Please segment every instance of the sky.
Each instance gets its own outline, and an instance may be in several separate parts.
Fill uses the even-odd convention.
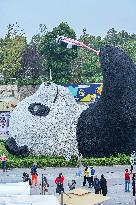
[[[136,0],[0,0],[0,37],[3,37],[6,33],[8,24],[12,24],[18,21],[20,28],[24,29],[25,35],[29,41],[32,36],[39,32],[39,24],[45,24],[48,30],[52,30],[52,28],[59,25],[63,21],[68,23],[70,27],[74,29],[78,38],[82,33],[83,28],[86,28],[87,32],[92,35],[104,37],[109,29],[114,28],[118,31],[124,30],[130,33],[136,33]]]

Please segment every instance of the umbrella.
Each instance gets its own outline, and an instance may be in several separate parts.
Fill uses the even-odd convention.
[[[73,190],[65,194],[64,192],[63,197],[63,203],[67,205],[94,205],[98,203],[103,202],[109,199],[109,197],[101,195],[102,194],[96,194],[92,193],[89,191],[85,189],[78,188],[78,189]],[[59,195],[59,201],[61,201],[61,197]]]

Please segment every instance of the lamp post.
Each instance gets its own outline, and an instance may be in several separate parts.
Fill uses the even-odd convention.
[[[52,81],[52,72],[50,68],[50,81]]]

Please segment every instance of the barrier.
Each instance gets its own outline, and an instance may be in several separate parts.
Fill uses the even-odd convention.
[[[56,197],[52,195],[19,195],[21,196],[17,195],[16,196],[14,195],[15,196],[5,197],[0,197],[0,204],[5,205],[31,205],[29,204],[34,205],[60,205],[59,201],[58,201],[57,197]]]
[[[28,182],[20,182],[18,183],[4,183],[0,184],[0,197],[5,197],[10,196],[10,197],[14,195],[30,195],[30,187]]]

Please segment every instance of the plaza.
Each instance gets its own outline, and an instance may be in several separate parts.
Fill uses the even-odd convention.
[[[132,195],[131,183],[130,185],[130,189],[131,191],[126,193],[124,189],[124,171],[126,167],[130,168],[126,165],[127,166],[121,166],[101,167],[95,167],[97,176],[99,177],[103,173],[107,180],[108,192],[107,196],[111,199],[104,202],[98,204],[109,205],[114,205],[119,204],[126,205],[128,204],[133,205],[134,203],[134,198]],[[57,177],[60,172],[62,172],[64,177],[65,177],[64,186],[65,192],[69,191],[67,183],[73,179],[77,180],[76,181],[76,188],[82,188],[83,178],[84,177],[77,177],[75,176],[76,170],[76,168],[65,168],[57,167],[59,168],[52,167],[48,167],[43,169],[38,168],[38,177],[40,182],[41,178],[42,174],[43,174],[47,177],[49,185],[49,194],[56,195],[56,185],[53,180]],[[0,171],[0,183],[3,183],[18,182],[22,181],[22,174],[24,171],[30,174],[30,169],[22,168],[16,168],[14,169],[8,170],[8,172],[2,173],[4,172]],[[41,191],[38,187],[36,187],[31,189],[30,191],[32,195],[40,195]],[[94,193],[94,189],[93,188],[89,189],[87,184],[84,188]],[[136,166],[135,165],[134,168],[134,172],[136,168]]]

